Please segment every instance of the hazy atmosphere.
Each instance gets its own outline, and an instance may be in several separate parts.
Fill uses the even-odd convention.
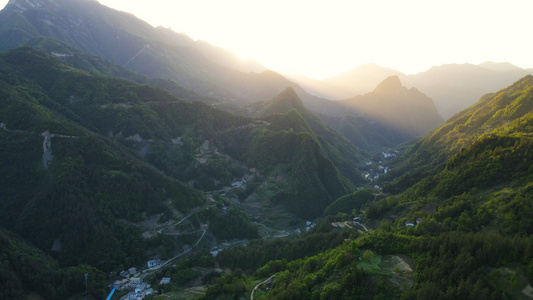
[[[100,0],[100,4],[131,13],[155,26],[163,26],[232,51],[243,58],[253,59],[276,71],[287,73],[300,73],[310,77],[320,79],[350,70],[362,64],[373,63],[395,69],[408,74],[417,73],[445,63],[469,63],[478,64],[486,61],[509,62],[523,68],[533,68],[533,43],[527,42],[527,30],[530,26],[530,13],[533,8],[533,2],[525,0],[497,1],[392,1],[345,1],[341,0],[325,1],[256,1],[238,0],[218,1],[202,0],[198,1],[138,0],[127,1],[117,0]],[[8,1],[2,0],[0,6],[4,6]]]
[[[301,299],[533,299],[533,44],[530,37],[532,1],[269,1],[235,0],[219,1],[141,0],[0,0],[0,300],[129,299],[208,300],[231,299],[270,300]]]

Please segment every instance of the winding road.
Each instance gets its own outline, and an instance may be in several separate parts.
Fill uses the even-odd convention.
[[[275,277],[275,274],[265,280],[257,284],[252,291],[250,295],[250,300],[253,300],[254,293],[258,288],[261,285],[267,282],[271,279]]]

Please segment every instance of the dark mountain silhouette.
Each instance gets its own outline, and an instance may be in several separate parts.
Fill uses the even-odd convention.
[[[173,80],[183,87],[205,96],[214,97],[220,100],[241,103],[247,103],[259,100],[270,99],[289,86],[293,87],[311,109],[316,109],[320,106],[326,107],[327,101],[311,95],[282,76],[271,71],[263,72],[265,68],[254,62],[243,62],[227,51],[202,41],[194,41],[187,36],[161,27],[155,28],[130,14],[114,10],[100,4],[96,1],[76,0],[34,0],[30,2],[22,0],[11,0],[0,13],[0,51],[5,51],[27,43],[37,37],[52,37],[69,44],[89,54],[99,56],[115,64],[152,78],[160,78]]]
[[[528,74],[533,74],[532,70],[521,69],[508,63],[498,63],[489,62],[478,65],[466,64],[447,64],[434,67],[424,72],[411,75],[406,75],[394,70],[370,64],[359,67],[351,71],[320,81],[307,81],[299,79],[294,79],[306,88],[326,98],[337,99],[342,95],[346,98],[351,96],[370,92],[382,80],[390,76],[398,76],[406,87],[415,87],[423,93],[432,98],[438,111],[444,119],[448,119],[454,114],[473,104],[486,93],[490,93],[505,87]]]
[[[402,142],[414,137],[420,136],[444,122],[436,110],[432,100],[414,88],[408,89],[402,86],[400,79],[396,76],[390,76],[377,86],[373,92],[339,102],[354,112],[358,113],[365,118],[345,118],[335,120],[333,126],[347,136],[351,137],[353,143],[366,149],[372,144],[360,129],[370,127],[369,133],[376,137],[376,140]]]

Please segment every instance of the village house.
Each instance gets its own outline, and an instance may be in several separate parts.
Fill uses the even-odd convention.
[[[128,269],[129,274],[131,275],[135,275],[137,273],[137,269],[135,267],[131,267],[133,268]]]
[[[121,282],[122,289],[128,287],[130,283],[130,280],[128,279],[123,279]]]
[[[127,299],[130,300],[136,300],[137,298],[137,296],[135,292],[129,292],[128,295]]]
[[[121,289],[123,285],[122,284],[122,280],[116,280],[113,284],[113,288],[118,289],[116,290],[120,290]]]
[[[135,290],[134,290],[137,295],[139,295],[146,289],[147,285],[146,283],[141,283],[135,287]]]
[[[130,281],[133,286],[137,286],[137,285],[141,284],[142,280],[141,278],[137,277],[132,277],[131,276]]]
[[[317,224],[310,222],[312,221],[306,221],[306,231],[309,231],[310,229],[315,227],[316,225]]]
[[[361,217],[355,217],[353,220],[353,224],[356,225],[361,225],[363,222],[363,218]]]
[[[246,183],[246,181],[243,177],[240,181],[236,181],[231,184],[232,187],[239,187]]]
[[[127,271],[125,270],[123,271],[121,271],[120,274],[121,277],[127,277],[131,274]]]
[[[171,278],[167,277],[163,277],[160,282],[159,284],[162,285],[171,283]]]
[[[406,227],[414,227],[415,225],[416,224],[412,221],[406,221],[405,223]]]
[[[149,260],[147,263],[148,268],[152,268],[157,266],[161,264],[161,260],[160,259],[156,259],[154,260]]]

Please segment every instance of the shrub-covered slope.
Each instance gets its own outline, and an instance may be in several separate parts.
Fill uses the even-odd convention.
[[[184,212],[205,202],[201,195],[144,162],[117,143],[79,126],[84,124],[93,129],[97,128],[93,121],[82,118],[77,110],[68,108],[56,99],[68,102],[69,97],[58,96],[65,91],[53,87],[63,82],[66,88],[78,80],[77,88],[88,92],[91,77],[30,49],[21,49],[1,56],[0,61],[0,109],[2,145],[0,154],[2,163],[0,217],[2,226],[17,232],[45,251],[51,250],[61,263],[69,265],[85,263],[107,270],[124,263],[141,262],[144,258],[143,245],[138,232],[118,220],[139,221],[142,213],[154,214],[168,209],[163,203],[170,199],[176,208]],[[25,76],[28,69],[41,82]],[[103,89],[93,88],[104,98],[108,96]],[[71,78],[72,82],[67,82],[64,78]],[[70,75],[62,77],[61,72]]]
[[[533,113],[533,76],[527,76],[512,85],[496,93],[484,96],[480,101],[471,107],[455,115],[442,126],[422,139],[403,155],[402,161],[391,175],[400,176],[398,181],[390,186],[390,190],[396,192],[404,189],[413,183],[437,172],[442,172],[438,179],[441,189],[447,189],[442,185],[449,185],[446,174],[454,173],[457,183],[464,186],[456,191],[463,192],[480,184],[486,187],[499,183],[511,181],[526,174],[531,165],[530,154]]]
[[[228,185],[243,174],[238,160],[265,173],[282,170],[288,185],[278,191],[277,201],[302,217],[318,216],[330,201],[351,190],[353,183],[349,180],[358,176],[351,164],[345,162],[332,146],[325,147],[314,132],[295,133],[276,125],[278,121],[267,122],[233,115],[198,102],[185,102],[160,89],[77,70],[53,57],[29,48],[20,48],[0,55],[0,115],[2,146],[2,225],[21,234],[44,250],[53,249],[61,262],[68,263],[86,262],[104,269],[112,268],[132,257],[142,258],[141,243],[135,242],[139,235],[117,220],[122,218],[132,222],[140,221],[143,211],[149,215],[166,211],[164,202],[171,199],[178,210],[184,212],[203,203],[203,196],[177,181],[195,181],[199,188],[212,189],[215,181]],[[280,155],[269,152],[269,147],[278,148]],[[202,158],[204,149],[209,149],[208,157]],[[133,247],[122,240],[130,239]]]
[[[485,97],[474,106],[458,115],[411,147],[399,160],[403,163],[395,172],[418,168],[422,171],[407,172],[388,187],[394,195],[380,195],[377,201],[369,199],[371,194],[363,190],[352,195],[340,198],[329,207],[325,214],[336,214],[335,218],[342,218],[343,214],[360,207],[365,227],[343,221],[351,237],[360,237],[317,255],[292,261],[281,255],[257,270],[252,279],[264,279],[275,274],[268,288],[261,284],[254,297],[260,299],[365,299],[371,297],[395,299],[525,299],[531,296],[531,285],[533,281],[533,220],[531,213],[533,203],[532,152],[533,77],[528,76],[503,90]],[[243,249],[220,253],[222,262],[232,262],[235,254],[245,258],[258,249]],[[218,284],[206,293],[207,298],[228,293],[231,289],[220,289]],[[287,241],[276,248],[289,247],[293,241]],[[218,282],[223,285],[231,278],[225,277]],[[333,216],[324,219],[332,221]]]

